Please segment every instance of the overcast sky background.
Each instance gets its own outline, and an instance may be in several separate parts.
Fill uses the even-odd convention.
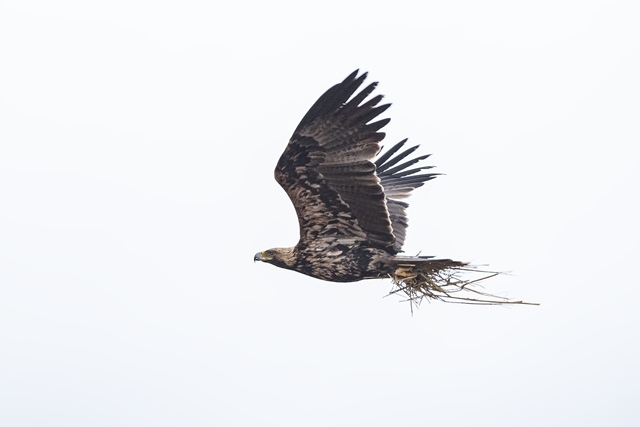
[[[132,1],[2,1],[0,7],[0,426],[216,426],[631,425],[640,418],[640,351],[638,347],[640,284],[637,268],[640,253],[639,200],[640,41],[637,16],[630,1],[442,2],[239,2],[223,7],[204,1],[158,2]],[[455,258],[513,273],[486,282],[487,291],[542,304],[538,307],[478,307],[425,302],[413,316],[398,296],[384,297],[392,287],[387,280],[334,285],[253,261],[255,251],[296,244],[298,229],[292,205],[272,177],[273,169],[295,126],[318,96],[359,67],[393,105],[388,111],[387,145],[408,136],[444,175],[413,193],[406,251]]]

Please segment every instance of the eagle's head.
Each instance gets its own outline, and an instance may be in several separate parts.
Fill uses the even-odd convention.
[[[254,261],[260,261],[272,264],[282,268],[292,268],[295,263],[296,259],[294,252],[294,248],[274,248],[263,251],[256,253],[254,257]]]

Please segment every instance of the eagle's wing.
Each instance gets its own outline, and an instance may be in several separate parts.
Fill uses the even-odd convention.
[[[422,166],[409,169],[409,167],[429,157],[431,155],[423,155],[406,161],[397,165],[417,149],[417,145],[396,154],[404,145],[408,139],[403,139],[375,160],[376,172],[384,189],[393,232],[396,239],[394,245],[395,252],[400,252],[406,236],[408,221],[406,213],[407,203],[397,199],[404,199],[408,197],[413,189],[420,187],[427,181],[434,178],[439,174],[431,173],[418,173],[424,170],[432,168],[432,166]]]
[[[365,98],[375,89],[377,83],[370,84],[351,99],[366,77],[366,72],[357,78],[357,69],[342,82],[332,87],[320,97],[303,118],[291,138],[275,169],[275,178],[288,194],[296,210],[300,228],[300,245],[308,244],[320,236],[331,235],[369,241],[370,245],[394,251],[395,239],[384,192],[372,160],[380,149],[379,143],[386,135],[378,131],[388,123],[389,118],[369,123],[387,109],[390,104],[378,105],[382,98],[380,94],[365,102]]]

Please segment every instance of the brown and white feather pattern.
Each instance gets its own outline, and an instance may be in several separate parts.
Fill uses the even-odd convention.
[[[366,73],[357,78],[355,72],[343,82],[328,90],[307,113],[298,126],[276,167],[275,177],[290,197],[298,214],[301,238],[308,241],[323,233],[336,233],[333,223],[339,212],[345,220],[349,214],[347,227],[339,227],[338,232],[344,232],[357,237],[365,237],[372,245],[382,248],[392,248],[395,241],[386,205],[384,191],[376,174],[372,160],[380,149],[378,142],[384,138],[384,133],[377,131],[390,121],[386,119],[372,123],[368,123],[389,107],[389,104],[377,106],[382,97],[378,96],[363,104],[359,105],[375,88],[376,83],[372,83],[349,101],[349,99],[362,83]]]

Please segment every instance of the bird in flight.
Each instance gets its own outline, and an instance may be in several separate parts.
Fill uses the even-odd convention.
[[[478,271],[464,262],[425,256],[407,256],[401,254],[408,224],[406,199],[411,192],[437,176],[423,162],[429,155],[411,157],[418,146],[406,147],[406,139],[399,142],[382,154],[380,143],[386,135],[381,130],[391,119],[377,119],[391,104],[381,104],[382,94],[367,99],[376,89],[377,81],[360,89],[367,75],[356,70],[345,79],[328,90],[316,101],[297,126],[275,168],[275,179],[289,196],[298,217],[300,237],[295,247],[269,249],[256,253],[254,259],[320,279],[335,282],[351,282],[367,279],[391,278],[395,292],[404,292],[412,303],[418,303],[424,298],[455,302],[490,304],[515,302],[478,291],[472,285],[497,273],[489,272],[480,279],[466,280],[459,277],[462,271]],[[459,296],[458,291],[473,291],[472,297]]]

